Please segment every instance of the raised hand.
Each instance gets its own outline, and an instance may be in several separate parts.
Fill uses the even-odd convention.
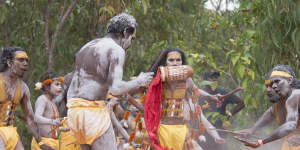
[[[147,73],[141,72],[137,78],[136,79],[140,85],[141,86],[145,86],[150,84],[153,78],[154,72],[145,72]]]
[[[216,137],[215,142],[219,144],[224,144],[225,143],[225,139],[221,138],[217,138]]]

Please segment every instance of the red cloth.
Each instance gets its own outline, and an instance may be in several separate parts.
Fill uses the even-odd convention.
[[[158,72],[150,85],[147,95],[145,103],[144,116],[145,123],[150,139],[152,146],[157,150],[169,150],[166,148],[162,147],[159,143],[158,137],[157,134],[158,126],[160,122],[161,114],[161,104],[162,86],[162,82],[160,77],[161,73],[159,72]]]

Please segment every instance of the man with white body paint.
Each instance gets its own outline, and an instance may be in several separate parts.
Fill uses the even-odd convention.
[[[93,40],[84,45],[76,55],[75,68],[70,86],[67,95],[68,100],[67,104],[68,110],[68,124],[72,133],[80,144],[82,150],[103,150],[116,150],[117,148],[115,137],[111,123],[109,112],[104,101],[109,93],[113,95],[120,95],[126,93],[135,88],[143,86],[151,81],[153,73],[142,73],[135,79],[127,82],[122,80],[123,72],[123,66],[125,59],[125,52],[131,44],[131,42],[135,37],[137,23],[133,16],[123,13],[111,18],[107,26],[107,30],[108,34],[105,37]]]

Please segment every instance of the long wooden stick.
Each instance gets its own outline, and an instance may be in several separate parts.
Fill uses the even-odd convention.
[[[135,100],[133,96],[132,98],[132,96],[128,94],[127,96],[129,103],[130,101],[132,105],[133,105],[138,109],[140,110],[138,111],[144,112],[144,108],[143,105],[142,105]]]
[[[221,132],[229,133],[235,135],[244,135],[241,133],[237,133],[233,131],[223,129],[209,128],[209,130],[215,130]],[[248,135],[253,138],[260,139],[259,137],[252,135]]]
[[[117,119],[114,113],[115,112],[110,112],[111,119],[112,123],[113,124],[115,128],[117,128],[121,135],[127,140],[129,139],[129,135],[126,131],[122,126],[118,120]]]
[[[242,89],[244,88],[239,87],[230,92],[220,97],[219,100],[223,101],[224,99],[232,95],[237,92],[238,92],[245,89]]]

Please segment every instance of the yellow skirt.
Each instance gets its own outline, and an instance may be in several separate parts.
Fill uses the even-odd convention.
[[[47,145],[48,145],[57,150],[59,150],[59,144],[57,139],[50,138],[40,137],[42,138],[42,142]],[[35,139],[34,137],[32,140],[31,146],[31,150],[41,150],[38,144]]]
[[[60,147],[61,150],[81,150],[80,145],[81,144],[78,144],[75,138],[70,132],[71,131],[66,131],[68,132],[61,132],[61,135],[59,143]],[[66,122],[67,120],[66,116],[62,121],[63,127],[64,128],[68,128],[68,126]]]
[[[0,135],[4,142],[5,142],[6,150],[14,150],[19,140],[19,136],[17,132],[17,128],[12,126],[8,126],[4,127],[0,127]]]
[[[183,148],[186,137],[188,130],[187,126],[185,125],[170,125],[160,124],[158,128],[158,136],[160,144],[164,147],[167,147],[168,149],[177,150],[182,150]]]
[[[106,132],[109,127],[111,123],[109,111],[106,106],[105,102],[103,101],[92,101],[86,100],[79,98],[72,98],[67,101],[68,113],[67,122],[70,128],[71,133],[76,139],[79,144],[87,144],[91,145],[96,139]]]

